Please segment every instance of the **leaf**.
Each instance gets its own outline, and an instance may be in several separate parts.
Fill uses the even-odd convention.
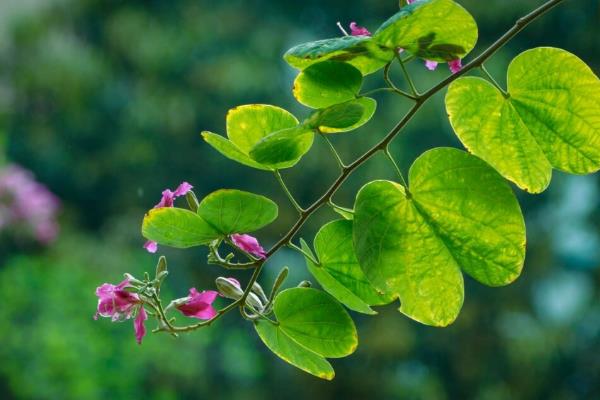
[[[324,133],[340,133],[354,130],[367,123],[374,115],[377,104],[375,100],[367,97],[360,97],[360,98],[332,106],[325,109],[315,111],[306,122],[306,124]]]
[[[331,380],[334,378],[335,374],[333,369],[329,362],[324,358],[299,345],[277,327],[269,322],[261,320],[257,320],[254,324],[256,330],[263,343],[274,353],[279,357],[290,364],[304,371],[322,379]]]
[[[300,125],[298,127],[286,129],[270,134],[259,141],[250,152],[250,156],[255,160],[263,165],[276,169],[288,168],[296,164],[304,154],[308,152],[312,146],[314,139],[314,133],[310,128]]]
[[[334,38],[310,42],[298,45],[292,48],[285,53],[284,58],[290,65],[300,70],[304,69],[315,63],[329,60],[346,62],[360,70],[363,75],[368,75],[380,69],[386,64],[394,58],[394,52],[387,48],[381,46],[369,37],[363,36],[346,36],[338,38]]]
[[[229,110],[226,118],[227,134],[229,138],[239,149],[248,154],[253,147],[264,137],[274,132],[289,128],[297,127],[298,123],[297,119],[289,112],[276,106],[259,104],[251,104],[237,107]]]
[[[421,0],[401,8],[401,10],[384,23],[373,35],[373,40],[388,48],[402,48],[417,56],[425,59],[443,62],[463,57],[472,50],[476,43],[478,35],[477,26],[473,18],[463,7],[451,0]]]
[[[274,133],[292,129],[304,129],[293,115],[281,108],[269,105],[251,104],[232,108],[227,115],[227,134],[230,140],[209,132],[202,132],[204,140],[226,157],[251,167],[264,170],[270,170],[288,168],[296,164],[302,155],[309,151],[312,140],[309,135],[292,139],[291,135],[287,138],[288,144],[287,148],[293,147],[299,155],[297,159],[288,159],[284,161],[264,164],[253,159],[250,155],[251,150],[264,138]]]
[[[398,295],[401,303],[400,311],[413,319],[428,325],[445,326],[454,321],[462,306],[464,294],[462,270],[483,284],[494,286],[507,285],[518,277],[522,269],[525,253],[525,226],[518,202],[510,188],[500,175],[482,160],[456,149],[438,148],[426,152],[415,161],[409,172],[410,193],[397,183],[386,181],[375,181],[363,186],[356,198],[353,236],[357,257],[366,276],[377,289],[385,293]]]
[[[325,358],[345,357],[355,350],[358,343],[356,329],[351,318],[341,305],[332,297],[326,293],[312,288],[292,288],[280,292],[276,297],[274,303],[274,313],[278,322],[277,326],[267,321],[255,321],[255,328],[261,339],[269,349],[285,361],[307,372],[323,379],[332,380],[335,372]]]
[[[452,126],[461,141],[469,151],[487,161],[505,177],[514,182],[521,188],[533,193],[543,192],[550,183],[553,167],[568,173],[583,174],[597,171],[600,167],[600,81],[585,63],[575,56],[563,50],[554,48],[536,48],[522,53],[513,60],[508,69],[508,99],[491,84],[480,78],[460,78],[450,85],[446,98],[446,106]]]
[[[262,165],[252,159],[245,153],[240,150],[235,144],[221,136],[212,132],[204,131],[202,134],[203,139],[209,144],[223,155],[228,158],[250,167],[265,170],[272,170],[272,168]]]
[[[186,248],[206,244],[218,238],[222,235],[200,216],[191,211],[185,209],[170,207],[151,209],[145,216],[142,225],[142,234],[146,239],[158,242],[159,244],[179,248]]]
[[[320,265],[314,265],[308,258],[306,259],[309,270],[323,288],[343,304],[355,311],[367,314],[377,314],[368,306],[386,304],[394,300],[393,296],[385,296],[377,292],[365,276],[358,263],[352,241],[352,221],[344,220],[337,220],[324,225],[317,234],[314,241],[315,249]],[[310,252],[309,248],[304,242],[303,249]]]
[[[198,215],[221,233],[225,235],[236,233],[247,233],[260,229],[275,220],[278,214],[278,208],[276,204],[266,197],[243,191],[230,189],[221,189],[210,194],[201,201],[197,211]]]
[[[324,61],[312,65],[302,71],[294,81],[293,90],[294,97],[302,104],[312,108],[324,108],[350,100],[355,98],[359,92],[362,85],[362,75],[360,71],[350,64],[336,61]]]

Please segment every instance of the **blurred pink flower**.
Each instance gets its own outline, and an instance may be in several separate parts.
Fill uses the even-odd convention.
[[[162,196],[160,201],[153,208],[173,207],[174,203],[174,200],[178,197],[186,195],[193,187],[192,185],[187,182],[183,182],[173,191],[169,190],[171,189],[166,189],[162,192]],[[142,247],[150,253],[155,253],[158,249],[158,244],[153,241],[146,241]]]
[[[8,165],[0,170],[0,231],[11,228],[24,229],[38,241],[43,244],[48,244],[56,238],[59,229],[56,219],[56,215],[61,206],[57,197],[53,194],[43,185],[35,181],[32,173],[16,165]]]
[[[450,71],[454,74],[458,72],[462,69],[462,64],[461,59],[454,59],[456,60],[449,61],[448,64]]]
[[[425,66],[428,70],[432,71],[436,69],[438,65],[438,62],[429,60],[425,60]]]
[[[266,253],[255,237],[245,234],[232,234],[230,237],[235,246],[246,252],[251,254],[261,259],[266,258]]]
[[[358,26],[356,22],[351,22],[349,26],[350,26],[351,34],[353,36],[371,36],[371,33],[364,27]]]
[[[176,308],[186,316],[201,319],[207,320],[215,317],[217,313],[212,304],[215,300],[218,294],[216,291],[207,291],[199,292],[194,288],[190,288],[187,300],[183,303],[176,305]]]

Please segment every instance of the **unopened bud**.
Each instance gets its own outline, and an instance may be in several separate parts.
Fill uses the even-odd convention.
[[[238,282],[232,278],[218,277],[215,282],[218,290],[220,294],[224,297],[234,300],[238,300],[243,296],[243,292]]]
[[[167,272],[167,261],[165,257],[163,256],[162,255],[159,259],[156,267],[155,278],[156,279],[160,280],[162,276],[163,277],[166,276],[165,272]]]
[[[260,285],[256,282],[254,282],[252,288],[252,292],[256,294],[260,299],[261,301],[265,303],[268,302],[268,299],[264,291]]]
[[[310,281],[306,280],[302,281],[298,284],[298,287],[305,288],[310,288],[312,285]]]

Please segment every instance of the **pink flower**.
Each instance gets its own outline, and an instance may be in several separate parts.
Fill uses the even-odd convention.
[[[428,70],[432,71],[436,69],[438,65],[438,62],[429,60],[425,60],[425,66]]]
[[[364,27],[358,26],[356,22],[351,22],[350,25],[351,35],[354,36],[371,36],[371,33]]]
[[[105,283],[96,289],[96,294],[99,299],[96,313],[93,319],[98,319],[98,316],[109,317],[113,322],[118,321],[123,321],[131,318],[137,308],[137,315],[134,321],[134,329],[137,342],[141,344],[142,339],[146,333],[144,323],[147,319],[147,314],[138,295],[124,289],[130,286],[128,278],[116,285]]]
[[[462,64],[461,59],[454,59],[456,60],[449,61],[448,64],[450,71],[454,74],[458,72],[462,69]]]
[[[146,329],[144,323],[147,319],[147,314],[143,306],[141,306],[136,317],[134,321],[134,328],[136,340],[138,344],[142,344],[142,340],[146,333]]]
[[[59,228],[55,218],[60,206],[60,202],[45,186],[37,182],[31,172],[16,165],[9,165],[0,169],[0,231],[5,229],[11,233],[18,233],[23,232],[43,244],[48,244],[56,238]]]
[[[183,182],[177,187],[175,191],[171,191],[170,189],[166,189],[162,192],[162,196],[160,201],[153,208],[173,207],[174,203],[174,200],[178,197],[186,195],[193,187],[192,185],[187,182]],[[154,253],[158,250],[158,246],[157,242],[153,241],[148,241],[144,243],[143,248],[147,250],[150,253]]]
[[[194,288],[190,288],[187,300],[183,303],[176,305],[176,308],[186,316],[206,320],[214,318],[217,314],[216,310],[213,308],[212,304],[215,300],[218,294],[216,291],[207,291],[199,292]]]
[[[234,234],[230,236],[230,237],[235,246],[246,252],[251,254],[261,259],[266,258],[266,253],[255,237],[245,234]]]
[[[136,305],[140,303],[140,300],[138,295],[125,290],[124,289],[131,286],[129,283],[129,279],[125,279],[124,281],[115,286],[114,284],[105,283],[96,289],[96,294],[99,299],[98,301],[97,312],[94,318],[96,319],[100,316],[105,317],[110,317],[113,321],[129,319]]]

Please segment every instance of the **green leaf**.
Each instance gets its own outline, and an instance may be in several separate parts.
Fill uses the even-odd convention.
[[[539,193],[546,189],[551,179],[553,167],[568,173],[583,174],[597,171],[600,167],[600,81],[587,65],[574,55],[563,50],[554,48],[536,48],[522,53],[511,62],[508,69],[508,99],[491,84],[480,78],[461,78],[451,84],[446,97],[446,106],[450,121],[457,135],[467,149],[488,162],[504,176],[528,192]]]
[[[332,380],[335,372],[325,358],[345,357],[355,351],[358,343],[357,333],[353,321],[341,305],[332,297],[326,293],[312,288],[292,288],[280,292],[276,297],[274,303],[274,313],[278,322],[277,326],[267,321],[255,321],[255,328],[261,339],[269,349],[285,361],[307,372],[323,379]]]
[[[505,180],[486,163],[478,158],[456,149],[438,148],[426,152],[416,160],[409,172],[410,193],[401,185],[388,181],[375,181],[364,186],[356,196],[354,224],[354,243],[359,262],[368,279],[381,292],[398,295],[401,303],[400,311],[413,319],[428,325],[445,326],[454,321],[462,306],[464,294],[462,270],[483,284],[494,286],[506,285],[518,278],[523,265],[525,253],[525,226],[518,202]]]
[[[363,75],[368,75],[380,69],[386,64],[394,58],[394,52],[387,48],[381,46],[374,41],[370,37],[362,36],[345,36],[338,38],[334,38],[310,42],[298,45],[292,48],[285,53],[284,58],[290,65],[300,70],[304,69],[315,63],[328,60],[347,62],[360,70]]]
[[[297,343],[288,336],[278,327],[269,322],[261,320],[257,320],[254,325],[257,332],[262,341],[269,349],[279,357],[290,364],[321,379],[332,380],[335,375],[333,368],[327,360],[302,346]]]
[[[193,212],[185,209],[170,207],[151,209],[145,216],[142,225],[142,234],[146,239],[158,242],[160,244],[180,248],[186,248],[206,244],[222,236],[220,233],[201,217]]]
[[[201,132],[204,140],[224,156],[232,160],[253,168],[265,170],[271,170],[273,168],[262,165],[250,158],[247,154],[243,152],[234,144],[220,135],[207,131]]]
[[[279,324],[279,329],[297,343],[317,354],[329,358],[344,357],[354,352],[358,343],[358,339],[355,325],[345,309],[332,297],[327,293],[311,288],[293,288],[282,291],[278,294],[274,303],[274,312]]]
[[[312,108],[324,108],[350,100],[355,98],[359,92],[362,85],[362,74],[358,69],[347,63],[335,61],[324,61],[312,65],[302,71],[297,77],[294,82],[293,89],[293,93],[295,97],[300,103]]]
[[[312,146],[314,139],[314,133],[310,128],[300,125],[298,127],[286,129],[270,134],[259,141],[250,152],[250,156],[255,160],[263,165],[276,169],[288,168],[294,166],[300,159],[305,154],[309,151]]]
[[[289,112],[276,106],[259,104],[251,104],[237,107],[229,110],[226,118],[227,134],[230,140],[242,150],[248,154],[253,147],[264,137],[274,132],[289,128],[297,127],[298,123],[297,119]]]
[[[376,291],[366,277],[360,267],[356,257],[352,241],[352,221],[346,220],[337,220],[324,225],[316,235],[314,243],[316,253],[320,264],[315,266],[308,258],[306,259],[309,270],[323,288],[343,304],[355,311],[367,314],[377,314],[368,306],[387,304],[393,300],[394,296],[384,296]],[[303,242],[303,249],[310,252],[309,247]]]
[[[243,191],[230,189],[221,189],[210,194],[201,201],[197,211],[198,215],[221,233],[225,235],[236,233],[245,233],[257,230],[265,226],[275,220],[278,214],[278,208],[276,204],[266,197]]]
[[[340,133],[354,130],[365,124],[371,119],[375,112],[377,104],[374,99],[366,97],[360,97],[360,98],[348,101],[340,104],[334,105],[325,109],[315,111],[306,122],[310,127],[317,129],[323,133]]]
[[[437,61],[449,61],[463,57],[472,50],[476,43],[478,35],[477,26],[473,18],[463,7],[451,0],[421,0],[404,7],[381,26],[373,36],[373,40],[388,48],[402,48],[421,58]]]
[[[312,144],[312,135],[306,135],[293,139],[291,133],[295,129],[302,131],[306,129],[299,125],[297,119],[291,114],[285,110],[275,106],[258,104],[251,104],[234,108],[228,112],[226,120],[228,140],[218,135],[208,132],[202,132],[203,138],[218,151],[228,158],[254,168],[265,170],[270,170],[288,168],[296,164],[301,156],[307,152]],[[251,150],[266,137],[272,134],[288,130],[292,130],[285,134],[288,144],[283,154],[290,154],[289,148],[294,148],[298,157],[294,159],[287,159],[283,161],[272,162],[267,159],[266,165],[256,161],[250,155]],[[265,161],[265,157],[259,157]]]

